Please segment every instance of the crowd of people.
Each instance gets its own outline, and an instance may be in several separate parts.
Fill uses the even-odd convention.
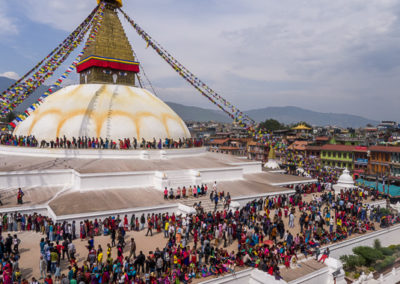
[[[192,188],[191,184],[187,189],[185,185],[182,188],[178,186],[175,191],[172,187],[169,191],[165,186],[164,193],[164,199],[169,200],[167,199],[174,200],[184,198],[200,197],[203,196],[207,195],[208,187],[205,183],[205,185],[202,184],[201,186],[199,185],[194,185]]]
[[[308,256],[313,255],[322,262],[329,256],[329,250],[325,249],[320,259],[321,252],[320,247],[345,239],[353,235],[375,230],[377,225],[384,227],[400,221],[398,216],[383,212],[380,207],[374,207],[364,203],[370,196],[367,190],[357,189],[343,191],[336,196],[322,184],[311,185],[297,185],[295,195],[281,195],[255,200],[240,209],[227,209],[210,212],[198,209],[196,214],[185,215],[167,214],[148,214],[119,216],[83,221],[78,225],[73,222],[54,223],[51,218],[35,214],[29,215],[17,213],[0,215],[1,229],[9,236],[0,242],[0,254],[3,258],[2,270],[4,283],[12,283],[7,281],[23,282],[18,265],[18,237],[11,237],[12,232],[21,231],[34,231],[45,235],[39,244],[41,255],[39,260],[41,277],[45,283],[90,283],[188,283],[194,279],[233,273],[240,267],[255,267],[280,279],[280,266],[295,267],[301,255]],[[149,237],[156,233],[164,234],[165,246],[158,245],[147,255],[137,249],[136,239],[127,237],[127,231],[147,230]],[[75,239],[88,240],[86,261],[78,263],[74,243]],[[101,235],[110,236],[110,242],[104,250],[96,241],[96,237]],[[60,267],[62,263],[68,265],[68,273],[63,274]],[[222,194],[213,188],[209,190],[211,197]],[[311,194],[308,201],[303,197]],[[207,194],[206,185],[203,194]]]
[[[208,189],[207,185],[199,185],[197,186],[189,186],[187,190],[185,186],[183,186],[182,189],[179,187],[175,190],[171,187],[169,191],[165,186],[164,193],[164,200],[173,200],[191,198],[196,198],[201,197],[207,195]],[[224,191],[218,191],[216,182],[215,181],[209,195],[210,201],[214,206],[214,211],[216,211],[218,207],[218,204],[223,203],[223,209],[227,209],[229,210],[231,202],[231,196],[229,192],[225,193]],[[193,207],[199,212],[204,212],[204,209],[202,205],[201,201],[193,203]]]
[[[74,137],[72,139],[68,139],[64,136],[62,137],[58,137],[54,140],[49,141],[43,140],[38,141],[34,136],[17,136],[9,134],[0,134],[0,144],[3,145],[28,147],[51,148],[76,149],[163,149],[182,148],[203,147],[203,139],[187,138],[180,138],[177,140],[166,138],[164,140],[160,139],[156,140],[154,137],[153,140],[147,141],[143,138],[140,142],[135,138],[127,138],[115,140],[106,138]]]

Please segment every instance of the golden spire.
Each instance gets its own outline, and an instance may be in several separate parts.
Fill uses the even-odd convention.
[[[84,52],[82,58],[77,66],[77,72],[80,73],[80,84],[114,84],[135,86],[135,74],[139,72],[139,63],[135,61],[133,53],[132,47],[126,35],[118,16],[117,7],[122,6],[122,0],[97,0],[106,4],[103,15],[102,23],[99,28],[95,39]]]
[[[119,8],[123,6],[122,1],[123,0],[97,0],[97,3],[100,4],[102,2],[104,2],[116,5]]]
[[[275,159],[276,159],[276,155],[275,150],[271,144],[270,149],[268,155],[268,160]]]

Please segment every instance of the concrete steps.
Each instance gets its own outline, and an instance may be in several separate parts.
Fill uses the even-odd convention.
[[[215,206],[214,202],[210,200],[209,195],[205,196],[204,196],[197,198],[191,197],[193,198],[188,198],[180,199],[180,201],[179,202],[186,206],[193,207],[196,202],[197,204],[200,202],[201,202],[201,206],[203,207],[205,212],[214,211],[215,207]],[[223,203],[221,200],[218,204],[217,209],[217,211],[219,211],[223,210]]]

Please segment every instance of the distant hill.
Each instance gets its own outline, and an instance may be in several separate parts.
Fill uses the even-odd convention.
[[[277,120],[282,123],[288,124],[301,121],[304,121],[312,125],[323,126],[332,125],[342,127],[362,127],[368,124],[376,125],[380,122],[355,115],[334,113],[328,113],[318,112],[297,107],[291,106],[284,107],[267,107],[265,108],[246,111],[248,115],[257,121],[263,121],[268,118],[272,118]]]
[[[49,86],[43,85],[40,87],[27,98],[24,102],[19,105],[16,109],[17,112],[22,112],[35,102],[36,102],[41,95],[48,90]],[[15,80],[4,77],[0,77],[0,94],[15,82]]]
[[[379,122],[359,116],[347,114],[329,113],[324,113],[291,106],[284,107],[267,107],[265,108],[246,111],[249,116],[259,122],[271,118],[275,119],[282,123],[288,124],[301,121],[304,121],[312,125],[324,126],[329,125],[333,125],[343,127],[361,127],[368,124],[377,125]],[[184,121],[212,121],[228,123],[233,121],[222,111],[192,106],[188,106],[172,102],[166,102]],[[22,111],[34,102],[47,90],[48,86],[42,86],[37,90],[24,102],[15,110]],[[0,77],[0,93],[16,81],[14,80],[4,77]]]
[[[191,106],[188,106],[172,102],[165,102],[185,121],[198,121],[200,122],[211,121],[229,123],[233,121],[227,115],[221,111],[203,108]]]

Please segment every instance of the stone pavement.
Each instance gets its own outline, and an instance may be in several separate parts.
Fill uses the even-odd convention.
[[[313,259],[309,258],[310,259],[302,262],[298,262],[298,268],[282,268],[280,269],[282,278],[287,282],[297,279],[313,272],[325,267],[325,264],[323,264],[317,261],[316,262],[314,257]]]

